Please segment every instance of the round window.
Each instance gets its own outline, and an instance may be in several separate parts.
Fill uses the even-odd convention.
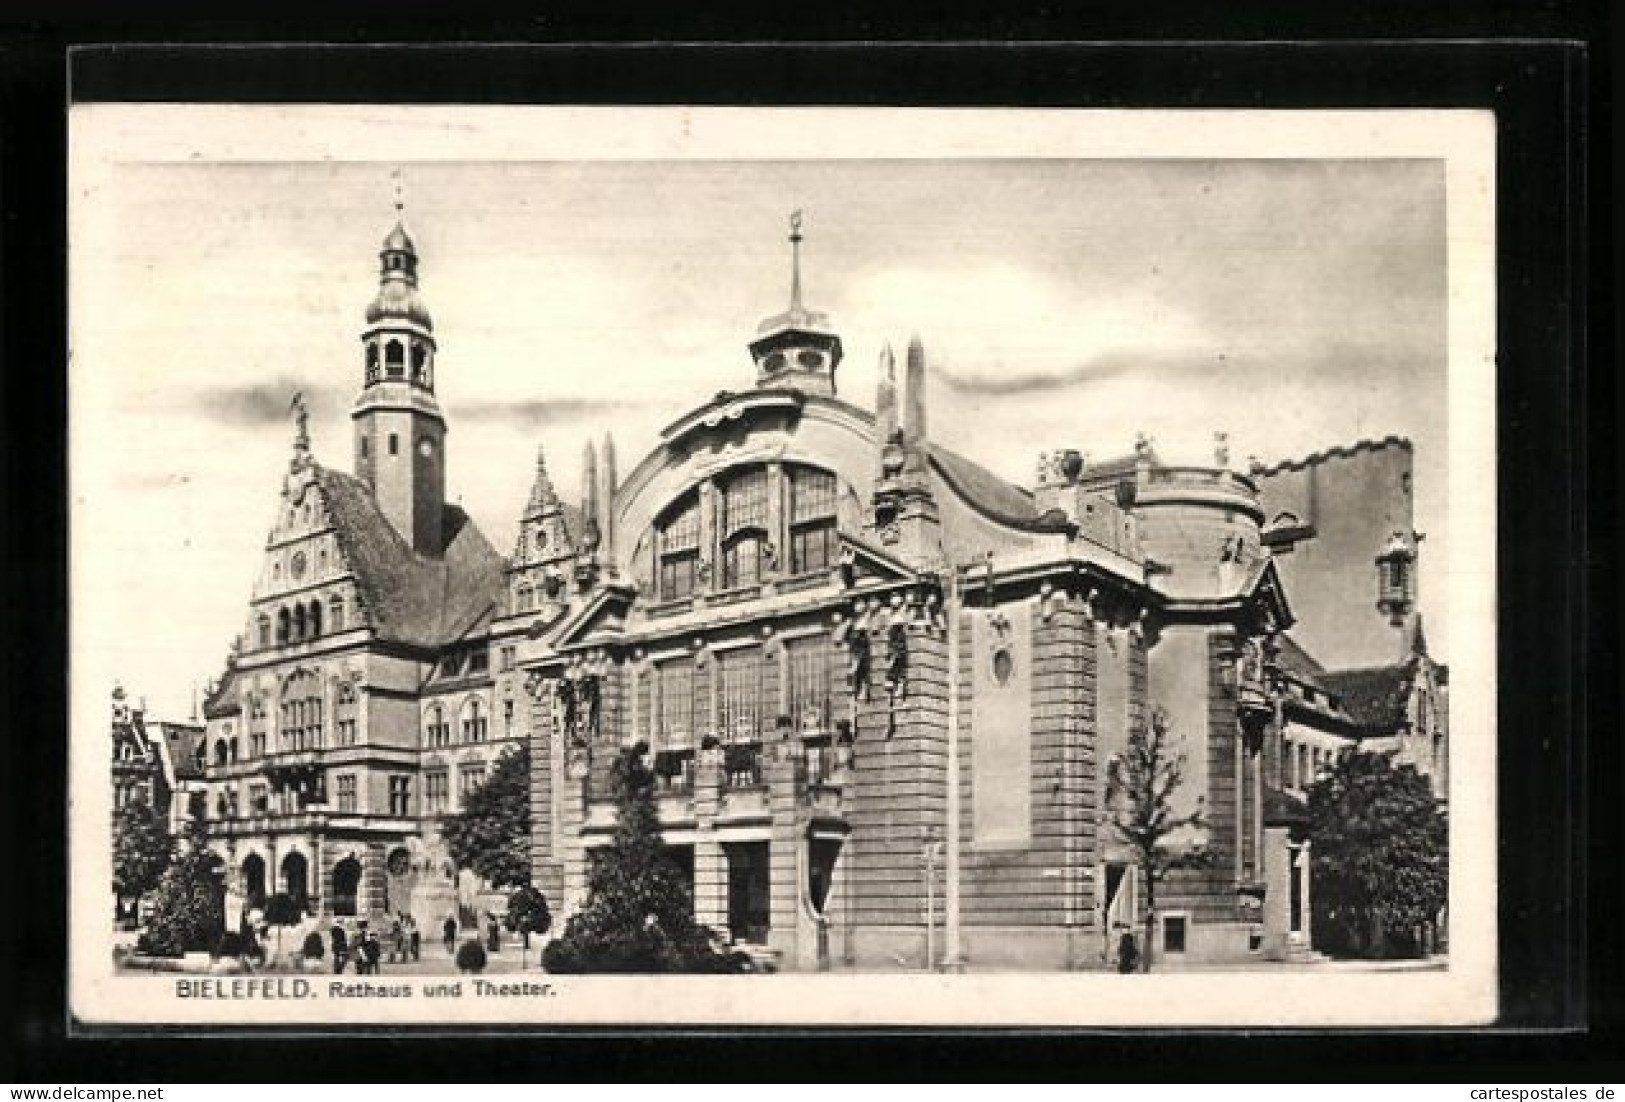
[[[811,350],[803,350],[797,354],[798,363],[805,368],[812,369],[816,369],[822,366],[823,361],[822,357],[818,352]]]
[[[787,362],[783,353],[773,353],[762,362],[765,370],[770,373],[776,373],[783,370],[786,366]]]
[[[1000,648],[994,653],[992,663],[994,680],[1001,686],[1007,685],[1014,672],[1014,662],[1008,648]]]

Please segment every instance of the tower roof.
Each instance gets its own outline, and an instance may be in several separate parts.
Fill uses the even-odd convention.
[[[380,285],[378,293],[365,312],[368,325],[375,325],[392,320],[404,320],[426,329],[433,329],[432,318],[418,291],[417,267],[418,257],[415,246],[402,221],[398,221],[383,241],[380,251]]]

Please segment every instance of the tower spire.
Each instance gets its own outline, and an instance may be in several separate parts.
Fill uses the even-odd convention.
[[[923,473],[927,432],[926,362],[922,339],[916,332],[911,338],[907,352],[905,386],[906,415],[904,426],[911,468]]]
[[[790,310],[793,315],[803,313],[801,286],[800,254],[802,211],[798,208],[792,212],[789,219],[790,231],[789,240],[792,246],[792,275],[790,305]]]
[[[544,449],[538,444],[536,459],[535,475],[525,513],[524,519],[530,519],[541,515],[557,504],[557,495],[546,466]]]

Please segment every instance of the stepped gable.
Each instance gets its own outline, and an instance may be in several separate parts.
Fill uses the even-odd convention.
[[[386,519],[363,484],[349,475],[323,468],[318,475],[342,550],[356,577],[372,627],[380,639],[434,649],[467,634],[491,615],[502,593],[502,560],[461,507],[445,505],[441,556],[437,559],[417,555]]]
[[[1029,492],[1008,482],[978,464],[936,444],[928,444],[932,465],[958,495],[980,512],[1003,524],[1031,530],[1050,531],[1065,531],[1070,525],[1063,519],[1053,520],[1039,512]]]
[[[1344,711],[1361,727],[1373,732],[1390,731],[1402,725],[1406,718],[1406,706],[1414,674],[1413,662],[1408,661],[1400,664],[1326,672],[1321,675],[1324,687],[1338,698]]]
[[[1266,477],[1286,471],[1301,470],[1335,458],[1348,458],[1363,452],[1380,450],[1391,447],[1397,447],[1408,451],[1412,449],[1412,443],[1407,437],[1391,434],[1380,438],[1362,439],[1350,445],[1340,445],[1314,452],[1300,458],[1285,459],[1271,465],[1257,465],[1249,473],[1254,476]]]

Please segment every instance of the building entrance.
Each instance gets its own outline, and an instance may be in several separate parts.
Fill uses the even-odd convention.
[[[734,940],[766,945],[770,928],[770,851],[768,841],[724,843],[728,867],[728,924]]]

